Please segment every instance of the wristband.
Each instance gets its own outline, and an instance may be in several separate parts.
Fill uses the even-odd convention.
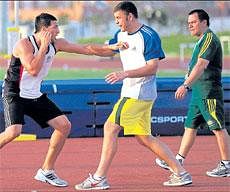
[[[186,84],[181,85],[187,90],[189,90],[191,88]]]

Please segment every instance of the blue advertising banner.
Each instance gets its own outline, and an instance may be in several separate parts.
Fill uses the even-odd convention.
[[[49,98],[56,103],[59,108],[67,115],[72,124],[72,129],[69,137],[98,137],[103,136],[103,125],[112,110],[113,106],[120,97],[121,82],[113,85],[108,84],[102,79],[86,79],[84,80],[56,80],[44,81],[42,85],[42,92],[46,92]],[[158,97],[155,102],[152,110],[151,125],[153,135],[168,135],[166,136],[175,135],[182,135],[184,130],[184,124],[188,107],[189,101],[191,97],[191,92],[189,92],[186,98],[180,101],[175,100],[174,95],[176,88],[183,82],[183,78],[158,78],[157,82],[158,90]],[[52,128],[41,129],[38,124],[29,117],[25,115],[25,121],[26,123],[23,127],[23,133],[37,134],[37,138],[49,138],[53,131]],[[230,78],[223,78],[224,99],[225,121],[226,127],[230,133]],[[2,102],[2,98],[0,101],[0,132],[4,131],[4,119]],[[207,129],[206,125],[202,125],[198,131],[198,134],[204,135],[213,134]],[[119,136],[123,136],[122,130]],[[2,81],[0,81],[0,86],[2,86]]]

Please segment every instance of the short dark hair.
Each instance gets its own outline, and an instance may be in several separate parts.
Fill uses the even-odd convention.
[[[138,12],[136,7],[134,3],[128,1],[124,1],[122,2],[121,2],[115,6],[113,12],[117,12],[117,11],[121,10],[125,12],[126,12],[127,16],[129,13],[132,13],[136,19],[137,17],[138,19]]]
[[[190,10],[189,15],[191,15],[195,13],[199,14],[198,15],[199,20],[201,21],[206,20],[207,22],[207,26],[211,25],[210,24],[209,20],[209,16],[207,12],[202,9],[195,9],[191,11]]]
[[[47,27],[51,25],[51,21],[57,21],[56,17],[53,16],[53,15],[46,13],[42,13],[36,17],[35,20],[35,33],[39,32],[43,26]]]

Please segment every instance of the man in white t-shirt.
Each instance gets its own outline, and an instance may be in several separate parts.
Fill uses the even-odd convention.
[[[134,135],[139,143],[149,149],[168,163],[173,173],[169,181],[163,183],[166,186],[181,186],[191,184],[192,180],[190,175],[180,164],[175,158],[172,152],[166,145],[156,138],[151,135],[151,110],[154,102],[157,96],[156,81],[156,75],[159,61],[165,57],[164,53],[161,47],[161,41],[157,33],[151,28],[138,22],[138,15],[136,6],[131,2],[124,1],[118,4],[114,9],[114,15],[116,24],[121,28],[115,35],[114,38],[109,41],[109,44],[116,45],[120,48],[116,52],[119,52],[123,67],[123,71],[115,72],[111,73],[106,76],[106,81],[112,84],[123,79],[123,84],[121,92],[121,97],[115,105],[111,114],[104,125],[104,137],[100,163],[95,173],[91,175],[83,182],[75,186],[75,189],[80,190],[107,189],[110,187],[107,181],[106,176],[107,173],[117,149],[117,141],[120,130],[124,129],[124,135]],[[110,49],[112,47],[90,46],[95,55],[104,56],[111,56],[116,53]]]

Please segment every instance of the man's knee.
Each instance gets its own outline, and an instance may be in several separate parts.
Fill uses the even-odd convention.
[[[156,139],[157,138],[152,137],[154,136],[148,135],[137,135],[135,136],[137,140],[141,145],[148,146],[152,143],[152,141]]]
[[[215,129],[211,131],[217,136],[227,136],[228,134],[227,130],[225,129]]]
[[[71,130],[71,126],[72,126],[70,121],[67,119],[62,123],[62,130],[64,131],[65,135],[69,135]]]
[[[121,128],[119,125],[112,123],[108,121],[106,121],[104,125],[104,134],[107,133],[114,134],[118,134],[120,132]]]
[[[5,131],[6,137],[14,139],[14,138],[18,137],[21,133],[21,126],[15,125],[11,125],[13,126],[9,126],[8,129],[7,127]]]
[[[48,124],[56,130],[57,130],[63,134],[63,135],[68,136],[71,130],[71,123],[66,116],[62,115],[63,116],[60,116],[48,122]]]

